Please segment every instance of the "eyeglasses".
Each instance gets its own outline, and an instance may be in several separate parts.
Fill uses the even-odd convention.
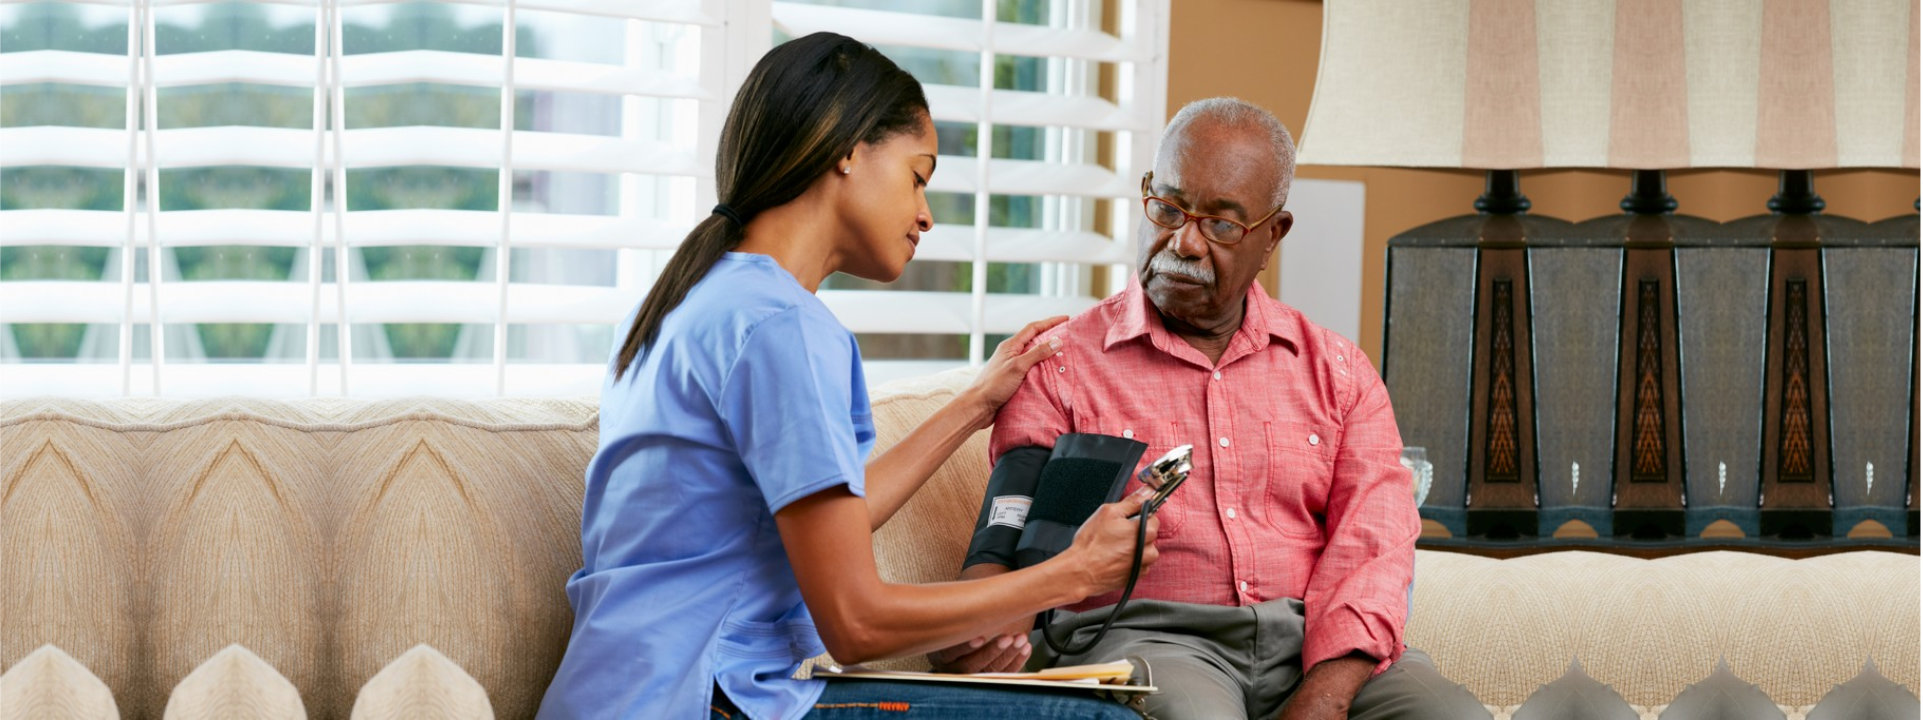
[[[1190,213],[1171,201],[1151,193],[1153,171],[1144,174],[1141,189],[1144,199],[1144,211],[1147,218],[1157,226],[1172,230],[1178,230],[1191,221],[1195,222],[1204,238],[1219,245],[1230,246],[1240,242],[1247,234],[1273,217],[1283,209],[1279,206],[1257,221],[1247,225],[1225,217]]]

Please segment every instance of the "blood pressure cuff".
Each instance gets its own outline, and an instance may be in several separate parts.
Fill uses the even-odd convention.
[[[1030,445],[1004,452],[992,472],[964,567],[985,562],[1017,569],[1041,563],[1069,547],[1078,529],[1102,504],[1119,500],[1147,445],[1117,436],[1078,433],[1059,436],[1053,450]]]

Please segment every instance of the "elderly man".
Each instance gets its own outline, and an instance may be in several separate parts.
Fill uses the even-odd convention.
[[[1401,444],[1384,384],[1359,348],[1266,295],[1255,281],[1293,222],[1284,206],[1293,174],[1294,143],[1274,115],[1238,99],[1214,98],[1186,105],[1169,123],[1144,190],[1139,281],[1047,334],[1064,342],[1058,355],[1036,366],[997,417],[990,449],[995,458],[1020,447],[1050,447],[1064,433],[1103,433],[1145,442],[1144,463],[1181,444],[1195,445],[1191,477],[1158,513],[1160,560],[1140,580],[1133,599],[1101,644],[1080,655],[1054,658],[1038,637],[1031,646],[1024,627],[930,655],[938,667],[955,671],[1004,670],[1023,664],[1034,646],[1049,665],[1097,662],[1135,655],[1147,658],[1162,693],[1150,699],[1150,713],[1161,720],[1490,717],[1471,694],[1440,676],[1428,657],[1402,643],[1418,520],[1408,474],[1398,461]],[[1110,594],[1057,614],[1055,636],[1091,637],[1117,598]],[[973,554],[963,577],[991,576],[1009,569]]]

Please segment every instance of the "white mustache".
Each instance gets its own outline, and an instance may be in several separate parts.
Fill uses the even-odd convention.
[[[1148,269],[1153,273],[1163,273],[1187,276],[1203,284],[1213,284],[1216,280],[1214,272],[1198,263],[1182,260],[1165,251],[1154,254],[1149,260]]]

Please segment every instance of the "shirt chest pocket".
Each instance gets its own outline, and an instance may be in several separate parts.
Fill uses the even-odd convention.
[[[1286,535],[1300,537],[1318,537],[1322,536],[1333,473],[1337,441],[1334,427],[1287,421],[1271,421],[1264,424],[1268,459],[1263,474],[1265,481],[1264,496],[1269,505],[1264,514],[1275,529]]]

